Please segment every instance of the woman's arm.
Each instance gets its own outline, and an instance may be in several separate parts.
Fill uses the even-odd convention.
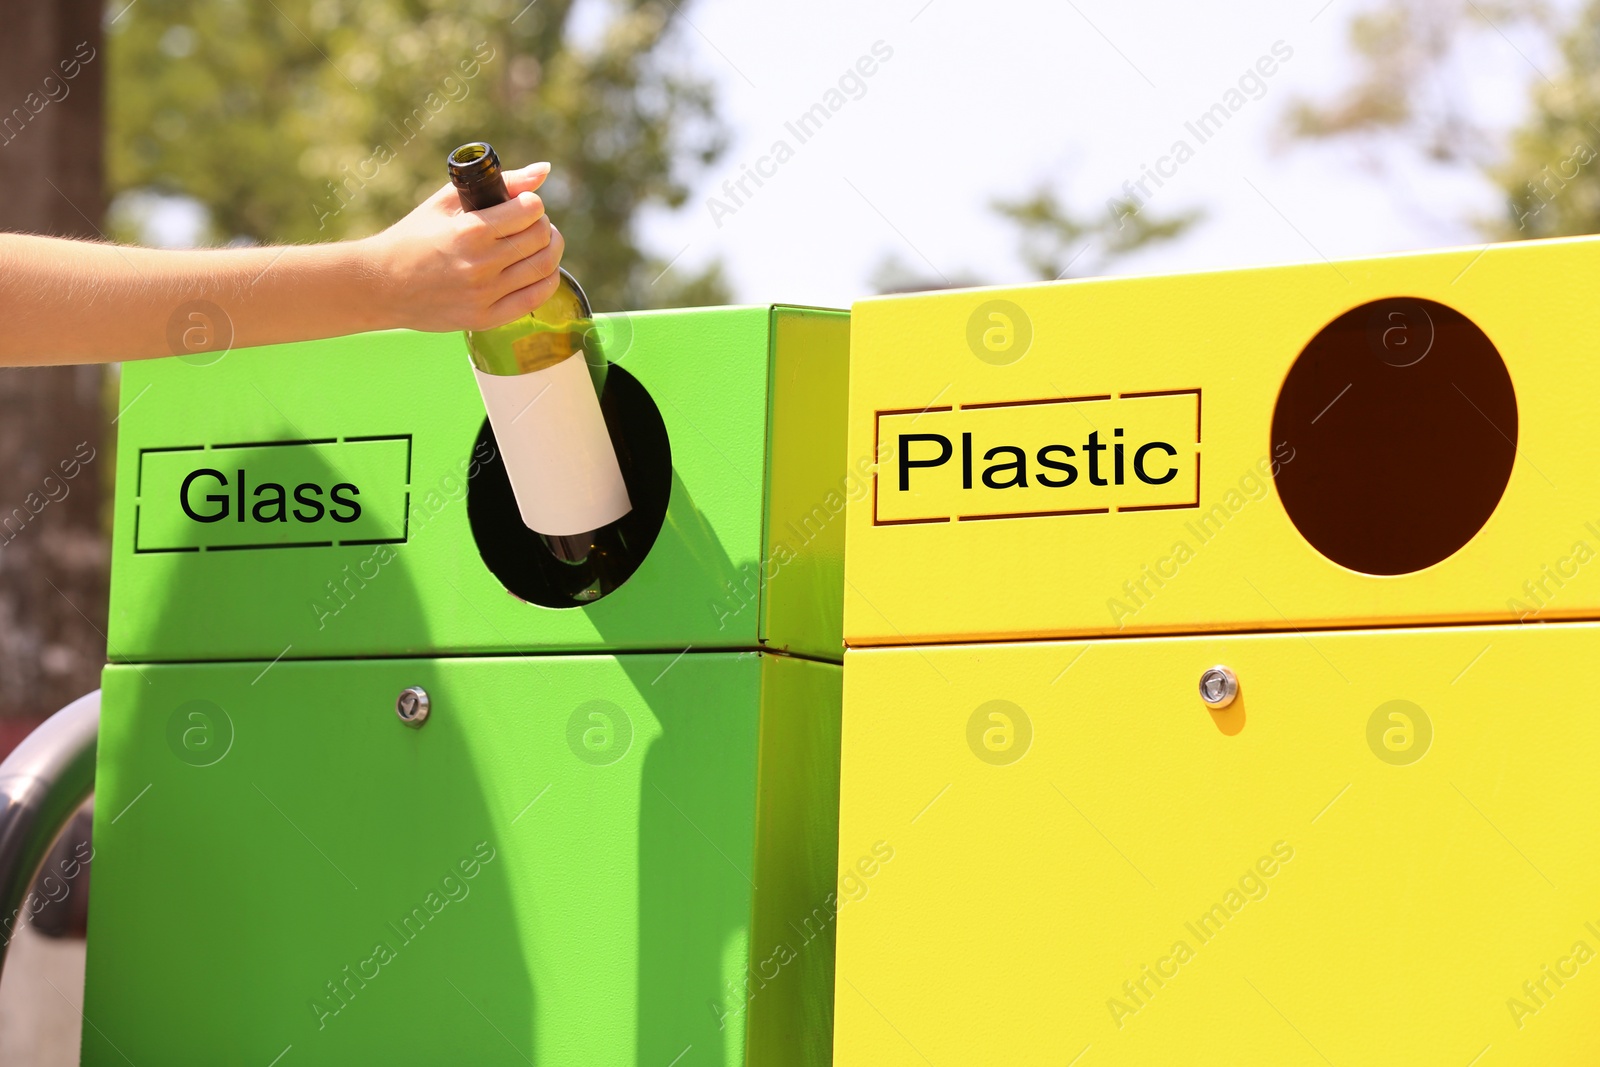
[[[390,228],[369,238],[315,245],[193,250],[163,250],[15,234],[0,234],[0,366],[116,361],[303,340],[395,327],[442,331],[499,326],[540,305],[554,293],[563,243],[534,192],[550,172],[548,163],[505,173],[512,200],[480,212],[463,213],[453,187],[447,185]]]

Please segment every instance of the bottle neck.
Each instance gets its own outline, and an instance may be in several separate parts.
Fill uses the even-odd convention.
[[[464,210],[469,211],[477,211],[509,201],[510,195],[503,175],[497,168],[491,176],[483,180],[469,183],[453,178],[454,184]]]
[[[456,189],[464,210],[477,211],[508,201],[510,197],[498,156],[488,142],[472,142],[454,149],[448,158],[448,168],[452,183]]]

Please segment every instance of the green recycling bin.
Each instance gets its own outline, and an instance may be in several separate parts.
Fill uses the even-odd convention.
[[[529,548],[459,337],[401,332],[131,364],[123,369],[109,633],[99,756],[83,1056],[84,1064],[728,1064],[825,1064],[831,1043],[841,656],[848,318],[845,313],[778,306],[644,313],[602,319],[596,344],[612,362],[605,399],[627,439],[637,535],[654,540],[641,568],[611,595],[578,607],[562,596],[561,574]]]

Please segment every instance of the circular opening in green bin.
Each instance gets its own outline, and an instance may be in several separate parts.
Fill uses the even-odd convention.
[[[488,455],[469,482],[467,500],[469,524],[483,563],[512,594],[529,603],[550,608],[573,608],[599,602],[578,597],[591,580],[588,570],[558,561],[537,534],[524,525],[493,431],[486,419],[474,444],[473,458]],[[663,525],[671,493],[672,475],[670,442],[658,407],[638,380],[615,363],[608,366],[601,402],[633,508],[619,523],[621,537],[630,550],[628,557],[635,571],[647,557]],[[610,595],[626,587],[631,571]]]

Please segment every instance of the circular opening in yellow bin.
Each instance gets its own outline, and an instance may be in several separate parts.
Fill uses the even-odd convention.
[[[1438,302],[1399,296],[1369,303],[1348,311],[1323,328],[1301,352],[1283,382],[1274,413],[1271,444],[1294,449],[1275,479],[1279,495],[1295,527],[1318,552],[1346,568],[1367,574],[1392,575],[1417,571],[1442,561],[1467,544],[1489,519],[1507,486],[1516,452],[1519,414],[1512,382],[1501,356],[1486,334],[1464,315]]]

